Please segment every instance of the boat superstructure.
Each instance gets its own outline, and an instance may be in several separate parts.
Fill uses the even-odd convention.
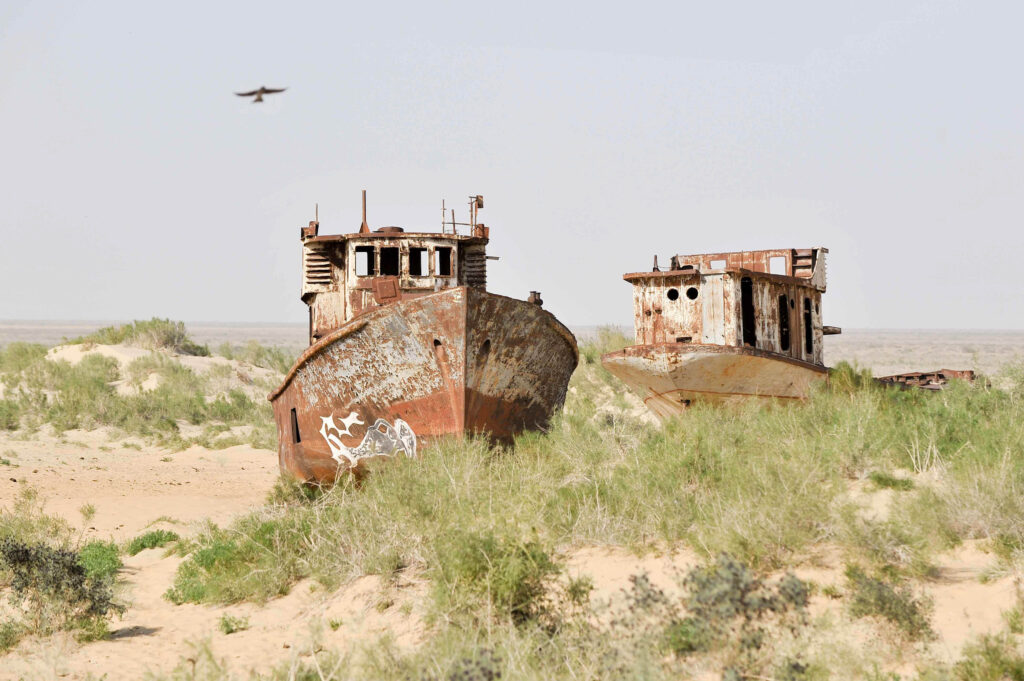
[[[841,331],[822,324],[821,299],[826,289],[826,248],[764,250],[673,256],[666,271],[655,265],[652,271],[625,274],[624,279],[633,285],[636,345],[602,356],[602,365],[640,393],[649,408],[661,418],[678,414],[696,400],[727,401],[752,398],[805,398],[813,382],[825,376],[822,336]]]
[[[525,429],[543,428],[564,401],[568,380],[579,359],[574,335],[541,307],[539,293],[524,301],[486,292],[488,227],[476,220],[484,198],[471,196],[469,223],[442,222],[441,232],[408,232],[399,227],[368,228],[363,194],[363,221],[358,232],[321,236],[317,219],[302,229],[302,299],[309,308],[309,347],[299,358],[280,386],[270,395],[278,427],[280,468],[303,480],[332,481],[339,470],[357,468],[365,459],[402,453],[413,457],[439,436],[482,432],[498,439],[508,439]]]

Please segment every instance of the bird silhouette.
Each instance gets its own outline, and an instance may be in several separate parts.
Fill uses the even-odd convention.
[[[287,88],[274,89],[261,86],[260,88],[247,92],[236,92],[235,95],[242,97],[253,97],[254,95],[253,103],[263,102],[263,95],[284,92]]]

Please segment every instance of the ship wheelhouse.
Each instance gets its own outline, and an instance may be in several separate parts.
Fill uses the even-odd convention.
[[[740,348],[745,347],[777,354],[812,364],[823,365],[823,336],[839,330],[822,325],[821,298],[826,289],[825,248],[807,249],[784,249],[672,256],[669,270],[625,274],[624,279],[633,285],[636,344],[643,345],[671,343],[715,345]]]
[[[335,235],[318,235],[319,223],[315,220],[302,230],[302,298],[309,308],[309,344],[313,343],[357,316],[381,306],[451,288],[466,286],[486,289],[486,249],[490,228],[475,222],[475,211],[469,234],[457,234],[453,223],[450,233],[406,232],[402,227],[385,227],[372,231],[365,227],[358,233]]]

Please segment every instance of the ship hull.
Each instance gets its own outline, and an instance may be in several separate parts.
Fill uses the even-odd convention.
[[[633,346],[602,356],[602,365],[643,397],[648,408],[661,419],[668,419],[681,413],[694,402],[726,403],[753,399],[764,400],[778,399],[787,400],[807,398],[813,383],[826,377],[828,372],[824,367],[754,348],[695,344],[669,343]]]
[[[331,482],[340,471],[358,468],[367,460],[383,456],[416,456],[437,437],[481,433],[503,441],[526,429],[542,429],[564,402],[568,381],[579,359],[574,336],[551,315],[536,305],[469,287],[459,287],[383,306],[356,317],[308,348],[288,373],[282,385],[270,395],[279,434],[279,461],[282,471],[305,481]]]

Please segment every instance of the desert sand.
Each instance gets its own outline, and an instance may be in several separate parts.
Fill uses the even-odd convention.
[[[295,585],[287,595],[267,603],[224,606],[173,605],[163,597],[181,560],[156,548],[125,559],[126,613],[113,621],[111,640],[78,645],[68,634],[24,642],[0,660],[0,679],[141,678],[146,672],[165,673],[195,653],[196,645],[207,641],[215,654],[237,675],[306,659],[323,650],[340,649],[387,634],[401,647],[415,646],[425,635],[426,584],[415,574],[403,574],[395,584],[385,584],[376,576],[362,576],[330,593],[308,580]],[[27,439],[0,432],[0,451],[11,463],[0,468],[0,506],[8,506],[27,485],[44,497],[47,511],[65,518],[87,537],[122,541],[152,527],[165,527],[187,536],[207,521],[222,524],[264,502],[278,475],[276,452],[241,446],[212,450],[197,447],[171,452],[135,439],[119,439],[108,430],[70,431],[58,436],[45,429]],[[877,374],[939,367],[974,368],[993,373],[1024,356],[1024,333],[957,333],[858,332],[827,340],[830,363],[843,359],[873,368]],[[939,638],[928,647],[928,656],[953,661],[970,637],[1002,628],[1001,610],[1015,598],[1011,578],[983,581],[979,578],[994,560],[975,543],[968,543],[939,558],[939,577],[926,587],[936,607],[933,622]],[[565,555],[569,575],[590,575],[594,584],[593,601],[613,603],[629,585],[629,577],[645,571],[657,587],[677,591],[680,574],[700,561],[692,550],[652,551],[642,557],[617,547],[576,547]],[[842,583],[842,556],[825,553],[810,557],[797,574],[822,588]],[[884,517],[893,493],[889,489],[871,492],[856,486],[849,492],[868,517]],[[53,350],[51,357],[77,362],[85,351],[103,353],[125,363],[145,352],[133,348],[77,347]],[[868,651],[873,634],[863,621],[847,621],[836,629],[837,642]],[[840,606],[817,591],[811,607],[816,616],[843,619]],[[249,619],[250,628],[227,636],[218,629],[218,620],[225,614]],[[227,361],[220,358],[192,358],[192,369],[199,372]],[[85,525],[79,510],[88,503],[96,510]]]

